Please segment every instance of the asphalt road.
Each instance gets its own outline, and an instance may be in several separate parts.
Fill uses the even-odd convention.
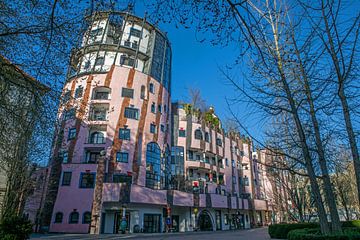
[[[105,239],[145,239],[172,240],[190,240],[194,239],[209,240],[236,240],[247,240],[245,239],[254,240],[271,240],[267,232],[267,228],[259,228],[257,229],[230,231],[202,232],[173,233],[153,234],[104,234],[100,235],[78,234],[44,234],[46,235],[36,234],[32,235],[31,239],[36,240],[43,240],[47,239],[52,240],[68,239],[73,240],[82,240]]]

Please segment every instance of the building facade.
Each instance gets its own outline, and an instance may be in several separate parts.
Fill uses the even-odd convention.
[[[252,160],[252,142],[235,134],[225,134],[213,110],[208,113],[217,124],[213,124],[185,109],[183,104],[171,104],[171,47],[166,35],[146,20],[125,12],[97,12],[88,18],[89,26],[78,48],[73,51],[67,82],[64,87],[58,114],[59,123],[54,141],[53,154],[49,167],[49,185],[43,213],[42,229],[54,232],[95,233],[146,232],[213,230],[224,230],[269,224],[272,210],[265,197],[258,194],[259,184],[256,179],[259,172]]]

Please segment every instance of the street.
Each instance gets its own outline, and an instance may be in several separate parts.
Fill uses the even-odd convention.
[[[70,239],[74,240],[81,239],[87,240],[96,239],[144,239],[175,240],[184,240],[197,239],[216,240],[221,239],[232,240],[246,239],[257,240],[266,240],[270,238],[267,232],[267,228],[259,228],[257,229],[230,231],[204,232],[191,232],[183,233],[153,234],[128,234],[122,235],[116,234],[91,235],[87,234],[50,234],[44,235],[36,234],[32,235],[31,239],[36,240],[42,240],[49,239],[53,240],[64,239]]]

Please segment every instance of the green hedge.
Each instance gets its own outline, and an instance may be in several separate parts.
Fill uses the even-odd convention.
[[[354,220],[352,221],[348,221],[342,222],[342,227],[358,228],[360,228],[360,220]]]
[[[360,229],[356,228],[344,228],[342,234],[330,235],[321,235],[321,232],[319,228],[308,228],[306,229],[299,229],[293,230],[288,233],[287,238],[289,240],[360,240]]]
[[[278,224],[270,225],[268,229],[268,232],[271,238],[286,239],[287,237],[287,235],[291,230],[309,228],[318,228],[320,224],[316,223],[294,223],[292,224]]]
[[[23,217],[15,216],[4,219],[0,224],[0,239],[3,240],[21,240],[28,239],[30,235],[32,232],[32,226],[31,222]]]

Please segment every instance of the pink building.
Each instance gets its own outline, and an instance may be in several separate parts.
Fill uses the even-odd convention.
[[[225,134],[220,127],[212,126],[188,113],[178,104],[171,105],[171,47],[166,35],[147,21],[125,12],[98,12],[89,17],[89,27],[84,36],[80,47],[73,52],[67,81],[63,88],[62,99],[58,114],[59,124],[54,142],[53,155],[50,166],[49,185],[43,213],[42,228],[51,232],[94,233],[120,233],[122,223],[126,218],[126,230],[130,232],[147,232],[209,230],[224,230],[238,228],[250,228],[251,224],[255,224],[254,211],[261,213],[260,225],[269,223],[269,208],[265,198],[259,198],[256,191],[258,171],[254,168],[252,158],[252,143],[236,134]]]

